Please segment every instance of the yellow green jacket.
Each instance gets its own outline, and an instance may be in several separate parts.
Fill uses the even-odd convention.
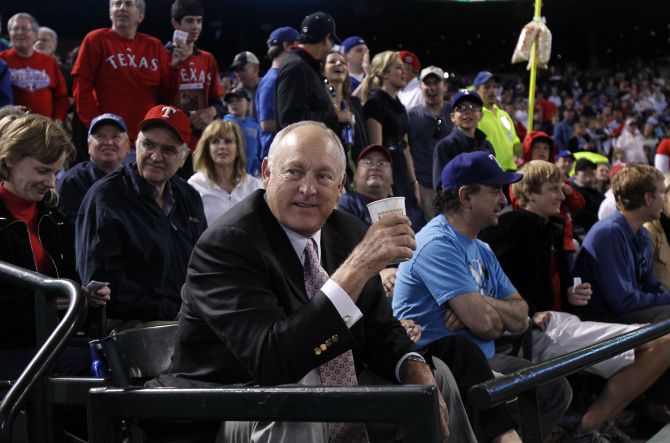
[[[520,140],[517,135],[514,127],[514,123],[506,111],[500,109],[497,105],[493,105],[493,111],[484,107],[482,120],[478,123],[478,129],[482,130],[486,135],[489,142],[493,145],[496,158],[498,162],[503,170],[517,170],[514,160],[514,144],[520,144]]]

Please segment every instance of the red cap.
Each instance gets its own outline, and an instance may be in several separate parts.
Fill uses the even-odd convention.
[[[388,161],[392,163],[392,157],[391,153],[388,149],[381,145],[376,144],[372,144],[362,149],[358,155],[356,161],[360,161],[363,157],[369,153],[374,151],[382,153],[386,157]]]
[[[149,110],[145,116],[144,120],[139,123],[138,127],[140,131],[150,125],[159,125],[166,126],[173,130],[183,143],[188,143],[191,135],[191,128],[189,119],[184,112],[177,108],[167,105],[156,105]]]
[[[403,51],[399,51],[400,60],[405,64],[412,66],[417,73],[421,71],[421,65],[419,60],[417,56],[413,53],[409,51]]]
[[[626,165],[625,163],[617,163],[610,168],[609,175],[610,182],[612,182],[618,173],[622,170],[623,170]]]

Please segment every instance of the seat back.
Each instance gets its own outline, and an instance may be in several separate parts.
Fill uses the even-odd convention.
[[[141,385],[147,380],[155,377],[167,369],[170,363],[176,341],[177,324],[172,324],[127,330],[117,334],[107,337],[101,341],[104,355],[111,371],[114,383],[117,387],[124,388],[134,385]]]

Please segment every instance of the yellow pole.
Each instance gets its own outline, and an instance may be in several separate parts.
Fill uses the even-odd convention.
[[[536,82],[537,64],[537,40],[532,42],[531,55],[531,66],[529,86],[528,115],[527,128],[529,132],[533,130],[534,107]],[[541,16],[541,12],[542,0],[535,0],[534,19]]]

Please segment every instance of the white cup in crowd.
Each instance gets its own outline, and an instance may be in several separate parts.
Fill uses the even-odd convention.
[[[376,223],[384,217],[390,214],[399,214],[406,215],[405,201],[405,197],[392,197],[379,200],[366,204],[370,213],[372,223]],[[396,264],[408,260],[403,258],[404,259],[396,259],[388,264]]]
[[[372,224],[380,220],[385,216],[391,214],[399,214],[406,215],[405,202],[405,197],[392,197],[379,200],[366,204],[370,213]]]

